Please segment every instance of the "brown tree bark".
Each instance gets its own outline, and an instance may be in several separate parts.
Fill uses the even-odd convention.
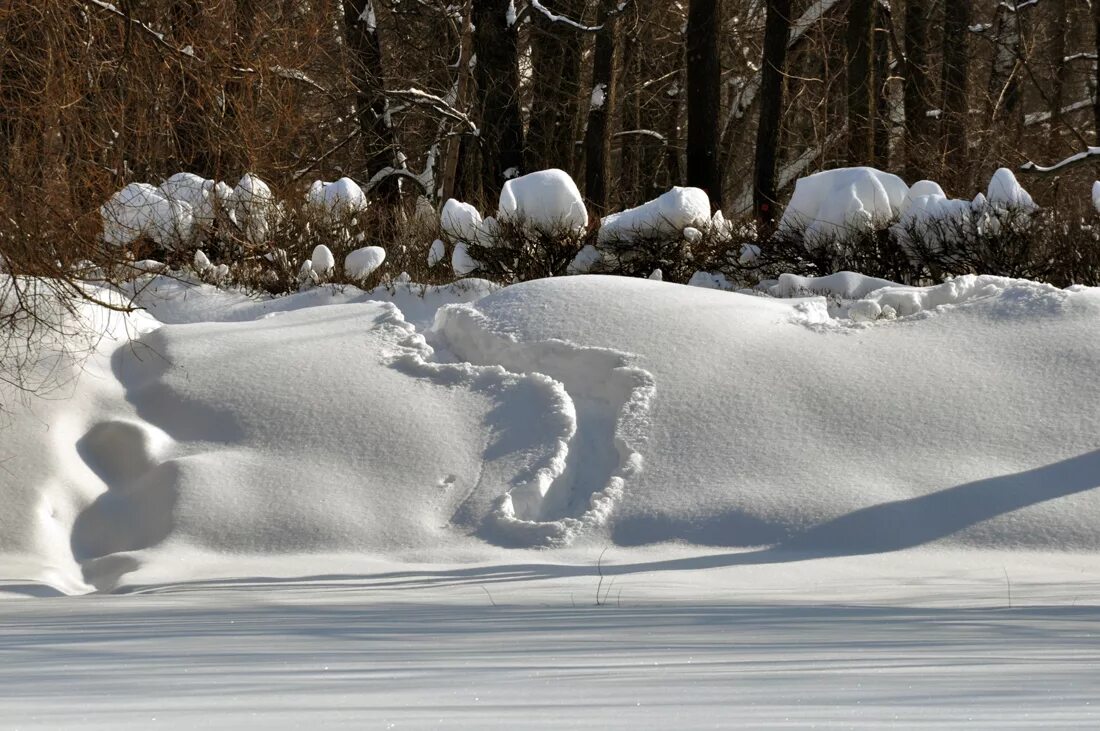
[[[774,223],[777,212],[778,194],[776,173],[783,103],[784,76],[790,31],[791,0],[767,0],[760,95],[760,114],[757,132],[754,167],[754,209],[757,219],[766,224]]]
[[[868,165],[873,162],[873,122],[874,116],[873,93],[873,52],[874,0],[850,0],[847,21],[846,41],[847,51],[847,114],[848,132],[847,159],[849,166]]]
[[[968,73],[969,69],[969,30],[971,15],[971,0],[949,0],[945,5],[942,78],[943,94],[941,129],[941,147],[945,173],[952,171],[955,176],[965,171],[968,157],[969,101]]]
[[[890,75],[890,57],[891,53],[889,35],[892,31],[889,26],[891,20],[888,11],[884,10],[882,3],[875,2],[875,20],[873,32],[873,72],[872,97],[874,101],[873,142],[873,165],[880,170],[890,170],[891,124],[891,103],[888,86]]]
[[[478,87],[481,153],[485,194],[493,202],[505,181],[505,174],[520,173],[525,169],[524,137],[519,102],[518,42],[515,25],[508,22],[509,0],[473,0],[472,17],[474,26],[473,47],[477,59],[475,74]]]
[[[1062,118],[1062,109],[1065,105],[1065,91],[1068,73],[1066,57],[1068,22],[1068,0],[1052,0],[1050,6],[1052,16],[1050,50],[1051,60],[1050,116],[1050,134],[1048,140],[1048,153],[1053,156],[1059,154]]]
[[[906,159],[905,163],[906,175],[913,182],[929,177],[928,158],[930,154],[931,125],[929,117],[931,91],[928,74],[928,22],[929,0],[907,0],[905,7],[904,30],[905,57],[903,90],[904,102],[905,132],[904,138]]]
[[[531,10],[531,36],[532,94],[527,140],[528,163],[532,169],[559,168],[573,174],[576,156],[577,126],[580,98],[580,77],[583,34],[567,22],[553,20],[541,11]],[[577,21],[582,20],[586,2],[582,0],[543,0],[542,5],[555,15]]]
[[[364,151],[366,176],[369,180],[386,168],[396,166],[397,148],[396,138],[389,116],[389,104],[384,92],[383,59],[375,12],[372,0],[343,0],[345,40],[352,57],[352,77],[356,92],[356,110]],[[379,190],[388,197],[395,195],[397,186],[386,184]]]
[[[719,163],[721,110],[721,68],[719,44],[721,14],[718,0],[690,0],[686,35],[687,51],[687,184],[701,188],[708,193],[713,209],[721,208],[723,200]]]
[[[607,211],[609,202],[607,183],[610,178],[611,148],[611,111],[617,108],[618,97],[614,66],[618,14],[617,10],[618,0],[601,0],[598,21],[602,26],[596,37],[592,77],[592,88],[585,137],[585,195],[590,206],[601,215]]]

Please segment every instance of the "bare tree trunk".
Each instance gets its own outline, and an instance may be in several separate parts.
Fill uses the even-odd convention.
[[[533,10],[531,31],[532,97],[527,141],[528,161],[532,168],[560,168],[572,174],[575,159],[580,90],[580,64],[582,52],[582,34],[567,22],[552,20],[540,11]],[[582,0],[558,0],[552,3],[547,0],[541,4],[556,15],[576,21],[582,18],[586,3]]]
[[[390,120],[388,100],[384,93],[383,63],[381,45],[377,29],[377,20],[372,0],[343,0],[345,38],[352,57],[352,76],[356,92],[356,111],[364,147],[367,177],[372,178],[385,169],[396,165],[397,151],[396,137]],[[385,185],[379,190],[389,199],[396,197],[397,185]]]
[[[477,60],[475,69],[479,96],[481,143],[484,184],[489,187],[485,194],[495,200],[507,176],[518,174],[524,170],[524,136],[519,104],[518,42],[515,25],[508,19],[509,0],[474,0],[472,11],[474,29],[473,46]]]
[[[888,12],[884,10],[882,3],[875,2],[875,22],[873,34],[873,77],[872,96],[875,102],[873,132],[873,165],[879,169],[886,170],[890,167],[891,121],[890,97],[888,91],[888,82],[890,75],[890,43],[889,38],[891,18]]]
[[[907,0],[905,8],[904,31],[905,54],[903,94],[904,98],[906,167],[906,175],[912,182],[926,178],[929,172],[927,164],[931,133],[928,115],[930,92],[928,73],[928,0]]]
[[[614,61],[617,26],[617,0],[601,0],[598,22],[603,25],[596,38],[594,54],[592,88],[585,137],[585,196],[595,211],[602,215],[608,208],[608,197],[607,182],[610,177],[610,160],[611,138],[610,111],[617,107],[617,85],[614,72]]]
[[[1095,66],[1095,97],[1093,105],[1096,145],[1100,146],[1100,61]],[[1100,59],[1100,2],[1093,0],[1091,7],[1093,20],[1095,49]]]
[[[687,153],[687,184],[704,189],[709,194],[713,210],[721,208],[723,201],[719,163],[721,108],[721,68],[719,42],[721,15],[718,0],[690,0],[687,27],[687,102],[688,124]]]
[[[470,61],[473,30],[471,12],[472,5],[471,0],[466,0],[463,9],[460,28],[459,51],[456,69],[455,107],[462,111],[466,110],[470,71]],[[459,163],[464,136],[454,135],[447,140],[440,194],[444,201],[453,197],[456,189]]]
[[[1050,134],[1048,140],[1048,151],[1052,156],[1058,154],[1061,134],[1062,109],[1065,104],[1065,92],[1068,70],[1066,55],[1068,23],[1068,3],[1064,0],[1052,0],[1050,8],[1053,17],[1050,47],[1051,60],[1050,119]]]
[[[849,165],[869,165],[873,159],[873,123],[874,107],[872,103],[873,71],[872,63],[874,16],[874,0],[850,0],[847,21],[847,110],[848,132],[847,159]]]
[[[1006,0],[998,4],[994,24],[994,56],[990,74],[989,89],[990,104],[987,113],[992,133],[996,128],[996,123],[1003,118],[1016,123],[1022,109],[1020,102],[1020,87],[1021,19],[1017,0]]]
[[[945,172],[953,171],[955,176],[967,174],[969,97],[968,79],[969,61],[969,30],[971,14],[971,0],[949,0],[945,5],[944,39],[943,44],[943,102],[942,109],[941,142]]]
[[[632,83],[628,88],[624,82],[624,99],[622,115],[622,129],[629,133],[621,137],[620,187],[619,204],[624,207],[633,207],[643,201],[640,167],[643,146],[649,143],[647,136],[633,133],[642,127],[640,81],[641,77],[639,40],[636,34],[631,33],[624,36],[622,67],[624,80]]]
[[[791,0],[767,0],[760,96],[761,103],[755,152],[754,179],[754,208],[757,219],[769,225],[775,220],[778,197],[776,174],[783,102],[784,77],[790,29]]]

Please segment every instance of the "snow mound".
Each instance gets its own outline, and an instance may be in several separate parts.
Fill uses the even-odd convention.
[[[349,178],[343,177],[334,182],[316,181],[312,183],[307,193],[307,204],[318,212],[330,223],[337,223],[345,221],[367,210],[368,200],[361,187]]]
[[[350,252],[345,259],[344,266],[347,276],[353,280],[359,281],[368,277],[382,265],[386,257],[386,251],[380,246],[369,246]]]
[[[897,219],[910,188],[897,176],[867,167],[856,167],[823,171],[798,180],[792,197],[779,224],[779,230],[794,233],[800,232],[808,248],[818,248],[843,242],[854,234],[886,228]]]
[[[786,273],[780,275],[778,282],[767,289],[768,293],[775,297],[788,298],[810,295],[830,296],[845,299],[862,299],[874,291],[886,287],[900,286],[893,282],[852,272],[838,272],[833,274],[819,277],[807,277]]]
[[[150,314],[98,313],[88,341],[99,348],[84,362],[43,354],[40,371],[69,385],[66,396],[22,408],[13,387],[0,381],[8,428],[1,433],[0,579],[40,579],[69,592],[117,588],[135,574],[183,578],[198,557],[277,575],[289,555],[364,553],[449,560],[473,554],[510,562],[509,547],[649,546],[670,541],[732,549],[713,559],[728,564],[778,563],[805,556],[862,555],[909,549],[1100,551],[1100,392],[1099,289],[1062,289],[1020,280],[973,275],[922,289],[841,273],[816,280],[782,280],[793,295],[816,290],[830,295],[781,300],[647,280],[584,275],[540,280],[498,289],[481,281],[423,290],[408,282],[371,293],[323,287],[287,297],[262,299],[153,275],[135,287]],[[67,377],[83,368],[90,374],[73,384]]]
[[[186,202],[165,197],[163,191],[151,185],[143,183],[131,183],[116,193],[100,208],[104,241],[109,245],[124,246],[146,235],[163,248],[177,248],[189,242],[193,236],[194,219],[191,205]]]
[[[545,233],[553,233],[563,230],[582,233],[588,226],[588,213],[576,184],[566,172],[556,169],[535,172],[505,181],[499,200],[499,208],[496,218],[501,221],[518,221],[535,230]]]
[[[699,230],[709,228],[712,222],[710,201],[704,190],[690,187],[675,187],[655,199],[635,208],[606,216],[602,219],[598,237],[600,243],[615,241],[628,241],[634,238],[651,238],[678,237],[684,234],[686,229],[693,228],[700,235]],[[718,221],[719,225],[725,225],[723,218]]]
[[[1018,182],[1011,170],[1002,167],[995,172],[990,181],[986,195],[989,204],[1000,210],[1017,211],[1024,213],[1033,213],[1039,209],[1030,195]]]

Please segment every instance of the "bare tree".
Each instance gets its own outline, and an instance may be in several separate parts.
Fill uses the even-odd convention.
[[[754,210],[758,219],[769,224],[775,220],[778,201],[776,171],[783,106],[784,77],[790,29],[791,0],[768,0],[765,30],[760,97],[761,101],[755,153],[754,179]]]
[[[388,99],[384,90],[382,51],[377,25],[378,21],[372,0],[343,0],[344,31],[353,66],[352,77],[356,92],[356,112],[365,153],[365,170],[367,179],[372,179],[386,168],[397,166],[397,143],[391,119]],[[380,191],[395,191],[397,186],[385,185]]]
[[[518,43],[515,24],[508,12],[510,0],[473,0],[472,17],[474,28],[473,45],[476,58],[476,75],[479,97],[480,138],[483,164],[483,184],[488,187],[485,195],[494,199],[507,176],[517,174],[524,169],[524,137],[519,101]]]
[[[951,0],[945,3],[942,76],[943,94],[941,129],[941,145],[945,173],[952,171],[953,175],[965,174],[968,154],[969,80],[969,32],[971,16],[971,0]]]
[[[719,47],[721,19],[720,6],[717,0],[690,0],[686,31],[687,55],[687,107],[688,125],[687,148],[687,184],[704,189],[708,193],[713,207],[721,207],[723,200],[719,162],[721,110],[721,65]]]
[[[929,173],[927,158],[930,149],[931,127],[929,115],[931,92],[928,73],[929,46],[928,33],[929,0],[907,0],[905,5],[904,28],[905,55],[903,92],[904,96],[906,175],[913,180],[919,180],[927,177]]]
[[[585,27],[582,22],[586,3],[582,0],[547,0],[531,6],[531,59],[532,69],[530,117],[526,144],[528,161],[532,168],[561,168],[572,174],[576,157],[577,126],[581,91],[580,77],[583,34],[578,26]]]
[[[873,81],[873,35],[875,11],[875,0],[850,0],[847,21],[846,39],[847,51],[847,109],[848,137],[847,156],[849,165],[869,165],[873,158],[873,123],[874,107],[872,103]]]
[[[598,23],[601,25],[596,37],[592,75],[592,86],[585,137],[585,195],[590,205],[600,214],[607,211],[609,201],[607,182],[611,175],[610,167],[611,161],[611,113],[617,106],[618,94],[614,63],[619,8],[617,0],[600,0]]]

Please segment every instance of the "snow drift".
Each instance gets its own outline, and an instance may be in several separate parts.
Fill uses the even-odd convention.
[[[1100,510],[1100,342],[1100,291],[989,277],[964,277],[930,288],[905,287],[848,273],[815,280],[782,279],[773,292],[791,299],[736,294],[646,280],[585,276],[541,280],[498,289],[476,283],[432,289],[421,300],[409,284],[371,294],[319,287],[296,296],[266,301],[150,276],[141,295],[151,314],[128,320],[132,343],[117,322],[66,400],[37,403],[11,411],[0,444],[10,468],[0,478],[7,507],[0,537],[0,570],[8,577],[44,580],[67,591],[114,587],[139,568],[154,566],[163,577],[195,556],[251,554],[259,564],[290,554],[357,552],[389,555],[411,550],[447,558],[478,547],[488,551],[585,543],[638,546],[670,541],[737,548],[744,563],[792,555],[863,554],[933,545],[1096,551]]]

